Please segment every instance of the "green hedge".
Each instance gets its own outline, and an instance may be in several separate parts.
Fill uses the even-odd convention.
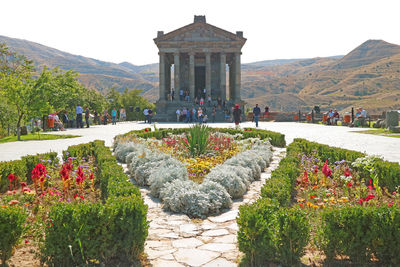
[[[11,257],[13,248],[18,242],[25,228],[25,224],[27,216],[24,211],[16,207],[8,206],[6,207],[0,207],[0,258],[2,262],[2,266],[6,266],[6,261]]]
[[[57,153],[55,152],[50,152],[48,153],[25,156],[21,158],[21,160],[8,161],[4,162],[0,162],[0,192],[4,192],[9,190],[9,185],[8,174],[14,173],[19,179],[19,181],[23,181],[31,183],[31,174],[32,170],[36,164],[40,162],[40,159],[46,160],[52,160],[51,164],[54,164],[58,162]]]
[[[245,257],[244,262],[252,266],[268,266],[269,262],[277,262],[287,266],[292,266],[300,261],[300,257],[304,254],[304,247],[308,244],[309,240],[310,226],[308,221],[306,212],[304,210],[283,208],[270,199],[260,199],[252,205],[245,205],[240,207],[240,212],[237,221],[239,228],[238,234],[239,250],[245,253]]]
[[[104,203],[82,203],[73,205],[60,203],[52,208],[49,214],[51,224],[46,230],[46,237],[41,248],[42,260],[51,266],[77,266],[97,263],[110,264],[128,265],[137,259],[144,249],[144,243],[148,233],[148,223],[146,218],[147,208],[142,199],[139,189],[130,182],[122,167],[118,164],[110,149],[105,146],[103,141],[95,141],[90,143],[70,147],[62,153],[64,158],[71,156],[80,158],[92,155],[96,158],[97,172],[96,176],[100,182],[101,193]]]
[[[258,137],[262,139],[270,138],[271,145],[278,147],[285,147],[286,143],[285,141],[285,137],[283,134],[271,131],[259,129],[250,128],[246,128],[245,131],[231,128],[210,128],[213,130],[234,135],[240,133],[246,138]],[[167,137],[169,133],[174,134],[181,134],[188,131],[190,128],[177,128],[173,129],[169,128],[164,128],[156,131],[150,131],[146,132],[145,130],[135,130],[127,133],[121,136],[134,136],[142,138],[150,138],[154,137],[158,139]]]
[[[291,208],[292,196],[297,178],[301,171],[299,164],[299,155],[314,153],[322,160],[333,162],[342,160],[353,161],[360,157],[365,157],[364,153],[324,145],[302,139],[295,139],[287,148],[287,155],[280,163],[277,169],[272,172],[271,178],[267,180],[261,191],[262,199],[251,205],[246,205],[241,208],[238,220],[239,230],[238,234],[239,248],[245,255],[245,260],[256,266],[263,265],[267,261],[275,261],[287,266],[300,260],[301,253],[295,253],[290,249],[292,244],[296,244],[297,236],[289,234],[286,239],[276,238],[280,233],[275,233],[277,226],[272,226],[278,221],[290,220],[291,213],[300,212],[296,216],[303,219],[303,211]],[[318,220],[317,235],[313,235],[313,240],[327,256],[328,261],[339,255],[347,255],[355,264],[364,264],[370,260],[373,254],[381,263],[394,266],[400,264],[400,209],[396,207],[345,207],[340,209],[326,209],[321,213],[309,218],[313,223],[293,220],[293,228],[301,229],[308,238],[310,234],[310,226]],[[400,168],[399,164],[381,160],[377,160],[376,171],[379,177],[379,184],[392,190],[400,185]],[[298,251],[303,251],[308,242],[297,243]],[[276,247],[282,247],[285,252],[279,251]],[[277,220],[281,216],[285,219]],[[267,228],[272,227],[273,231]]]
[[[42,249],[43,261],[52,266],[79,266],[97,263],[109,264],[128,265],[137,259],[144,249],[144,244],[147,234],[147,226],[146,215],[147,209],[140,196],[114,198],[107,201],[105,205],[99,203],[89,204],[60,204],[52,207],[49,216],[51,223],[46,229],[45,234],[45,238]]]
[[[332,261],[336,255],[348,255],[351,261],[358,264],[364,264],[368,263],[373,255],[378,259],[380,264],[387,266],[400,266],[400,209],[391,207],[355,207],[346,207],[335,209],[327,209],[322,211],[319,235],[320,243],[320,247],[325,253],[327,257],[327,261]]]

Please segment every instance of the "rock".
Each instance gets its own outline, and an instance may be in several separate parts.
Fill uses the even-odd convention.
[[[389,129],[390,132],[395,133],[400,133],[400,126],[390,126]]]
[[[203,242],[198,239],[194,238],[184,238],[186,239],[182,239],[176,240],[172,242],[172,246],[175,248],[194,248],[204,244]]]
[[[172,253],[176,251],[176,249],[162,250],[161,251],[159,250],[147,249],[146,252],[147,255],[149,260],[155,259],[161,256],[167,255]]]
[[[228,230],[224,229],[216,229],[214,230],[209,230],[203,233],[202,236],[212,236],[210,237],[219,236],[227,235],[229,234]]]
[[[174,253],[174,256],[177,261],[184,264],[191,266],[200,266],[209,262],[215,259],[220,256],[220,253],[215,252],[211,251],[196,249],[179,249],[178,251]],[[169,265],[164,265],[167,266]]]
[[[235,249],[237,247],[233,244],[223,243],[209,243],[204,245],[203,245],[198,248],[200,249],[209,250],[217,252],[227,252]]]
[[[239,211],[237,210],[232,210],[217,216],[213,217],[209,217],[208,219],[213,222],[218,223],[226,222],[228,221],[235,220],[237,216]]]
[[[214,238],[213,242],[216,243],[231,243],[233,244],[237,242],[237,238],[236,235],[225,235],[227,236],[223,236]]]
[[[390,111],[386,113],[386,117],[385,124],[387,128],[390,128],[391,126],[398,127],[399,125],[399,113],[396,111]]]
[[[205,265],[202,266],[206,267],[235,267],[238,265],[235,263],[222,258],[219,258],[210,262]]]
[[[156,259],[152,264],[153,267],[167,267],[165,266],[172,267],[184,267],[184,265],[178,263],[172,260],[170,261],[171,260]]]

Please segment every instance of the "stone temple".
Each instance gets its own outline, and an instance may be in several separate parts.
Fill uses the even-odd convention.
[[[217,105],[218,100],[226,105],[217,110],[217,120],[221,122],[224,118],[224,113],[235,104],[239,104],[244,112],[244,103],[240,98],[241,78],[241,50],[246,41],[241,30],[235,34],[206,23],[206,16],[194,16],[194,22],[171,32],[167,33],[159,31],[154,41],[159,50],[159,99],[156,104],[157,114],[155,118],[159,121],[176,121],[176,109],[185,107],[189,108],[198,107],[194,100],[199,101],[201,97],[205,98],[206,115],[211,118],[212,107],[208,105],[207,100],[210,95],[212,102],[211,106]],[[182,90],[184,94],[183,101],[180,96]]]

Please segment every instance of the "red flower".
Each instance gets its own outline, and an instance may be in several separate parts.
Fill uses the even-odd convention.
[[[78,196],[76,193],[74,196],[74,198],[75,200]]]
[[[351,176],[351,174],[348,167],[346,167],[344,174],[346,177]]]
[[[375,196],[371,194],[369,194],[364,200],[364,201],[368,201],[374,198],[375,198]]]
[[[360,198],[358,202],[361,206],[364,200],[361,198]]]
[[[80,198],[83,200],[85,199],[81,194]]]
[[[10,174],[9,173],[8,178],[11,184],[16,178],[15,174]]]
[[[389,203],[388,202],[388,207],[390,207],[395,203],[393,202]]]
[[[312,195],[311,194],[310,199],[312,199],[316,198],[316,195]]]
[[[92,180],[94,179],[94,175],[92,171],[89,176],[89,179]]]
[[[314,174],[317,174],[318,172],[318,166],[315,166],[314,170]]]
[[[29,242],[29,240],[25,239],[25,244],[28,244]]]
[[[323,174],[327,177],[330,177],[332,175],[332,171],[328,168],[327,162],[328,164],[328,162],[327,159],[323,166],[322,170]]]
[[[368,186],[369,190],[373,190],[374,188],[372,181],[372,179],[369,179],[369,185]]]
[[[304,205],[300,203],[299,206],[301,207],[305,206]]]
[[[347,184],[347,188],[348,186],[349,188],[353,185],[349,182],[347,182],[346,186]]]
[[[65,165],[64,165],[61,170],[60,173],[62,177],[62,180],[65,181],[69,179],[69,171]]]
[[[145,128],[144,130],[145,132],[149,132],[148,128]]]

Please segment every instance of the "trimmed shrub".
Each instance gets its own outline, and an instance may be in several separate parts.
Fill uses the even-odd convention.
[[[327,261],[332,261],[338,255],[347,255],[353,263],[360,264],[367,264],[371,259],[372,255],[379,259],[380,264],[396,266],[400,264],[400,209],[392,207],[379,207],[381,208],[356,206],[357,207],[345,207],[337,209],[327,209],[322,212],[319,236],[320,242],[319,246],[323,250],[327,257]]]
[[[278,262],[286,266],[292,266],[300,261],[301,256],[304,254],[304,247],[308,244],[310,228],[306,212],[299,209],[292,209],[280,208],[276,202],[270,199],[260,199],[253,204],[241,206],[237,222],[239,227],[238,236],[239,250],[245,253],[245,257],[244,261],[249,263],[252,266],[266,266],[271,262]]]
[[[2,265],[6,266],[6,261],[11,257],[13,248],[17,244],[20,239],[21,235],[25,228],[25,224],[27,216],[22,210],[16,207],[8,206],[6,207],[0,207],[0,258],[2,262]]]

